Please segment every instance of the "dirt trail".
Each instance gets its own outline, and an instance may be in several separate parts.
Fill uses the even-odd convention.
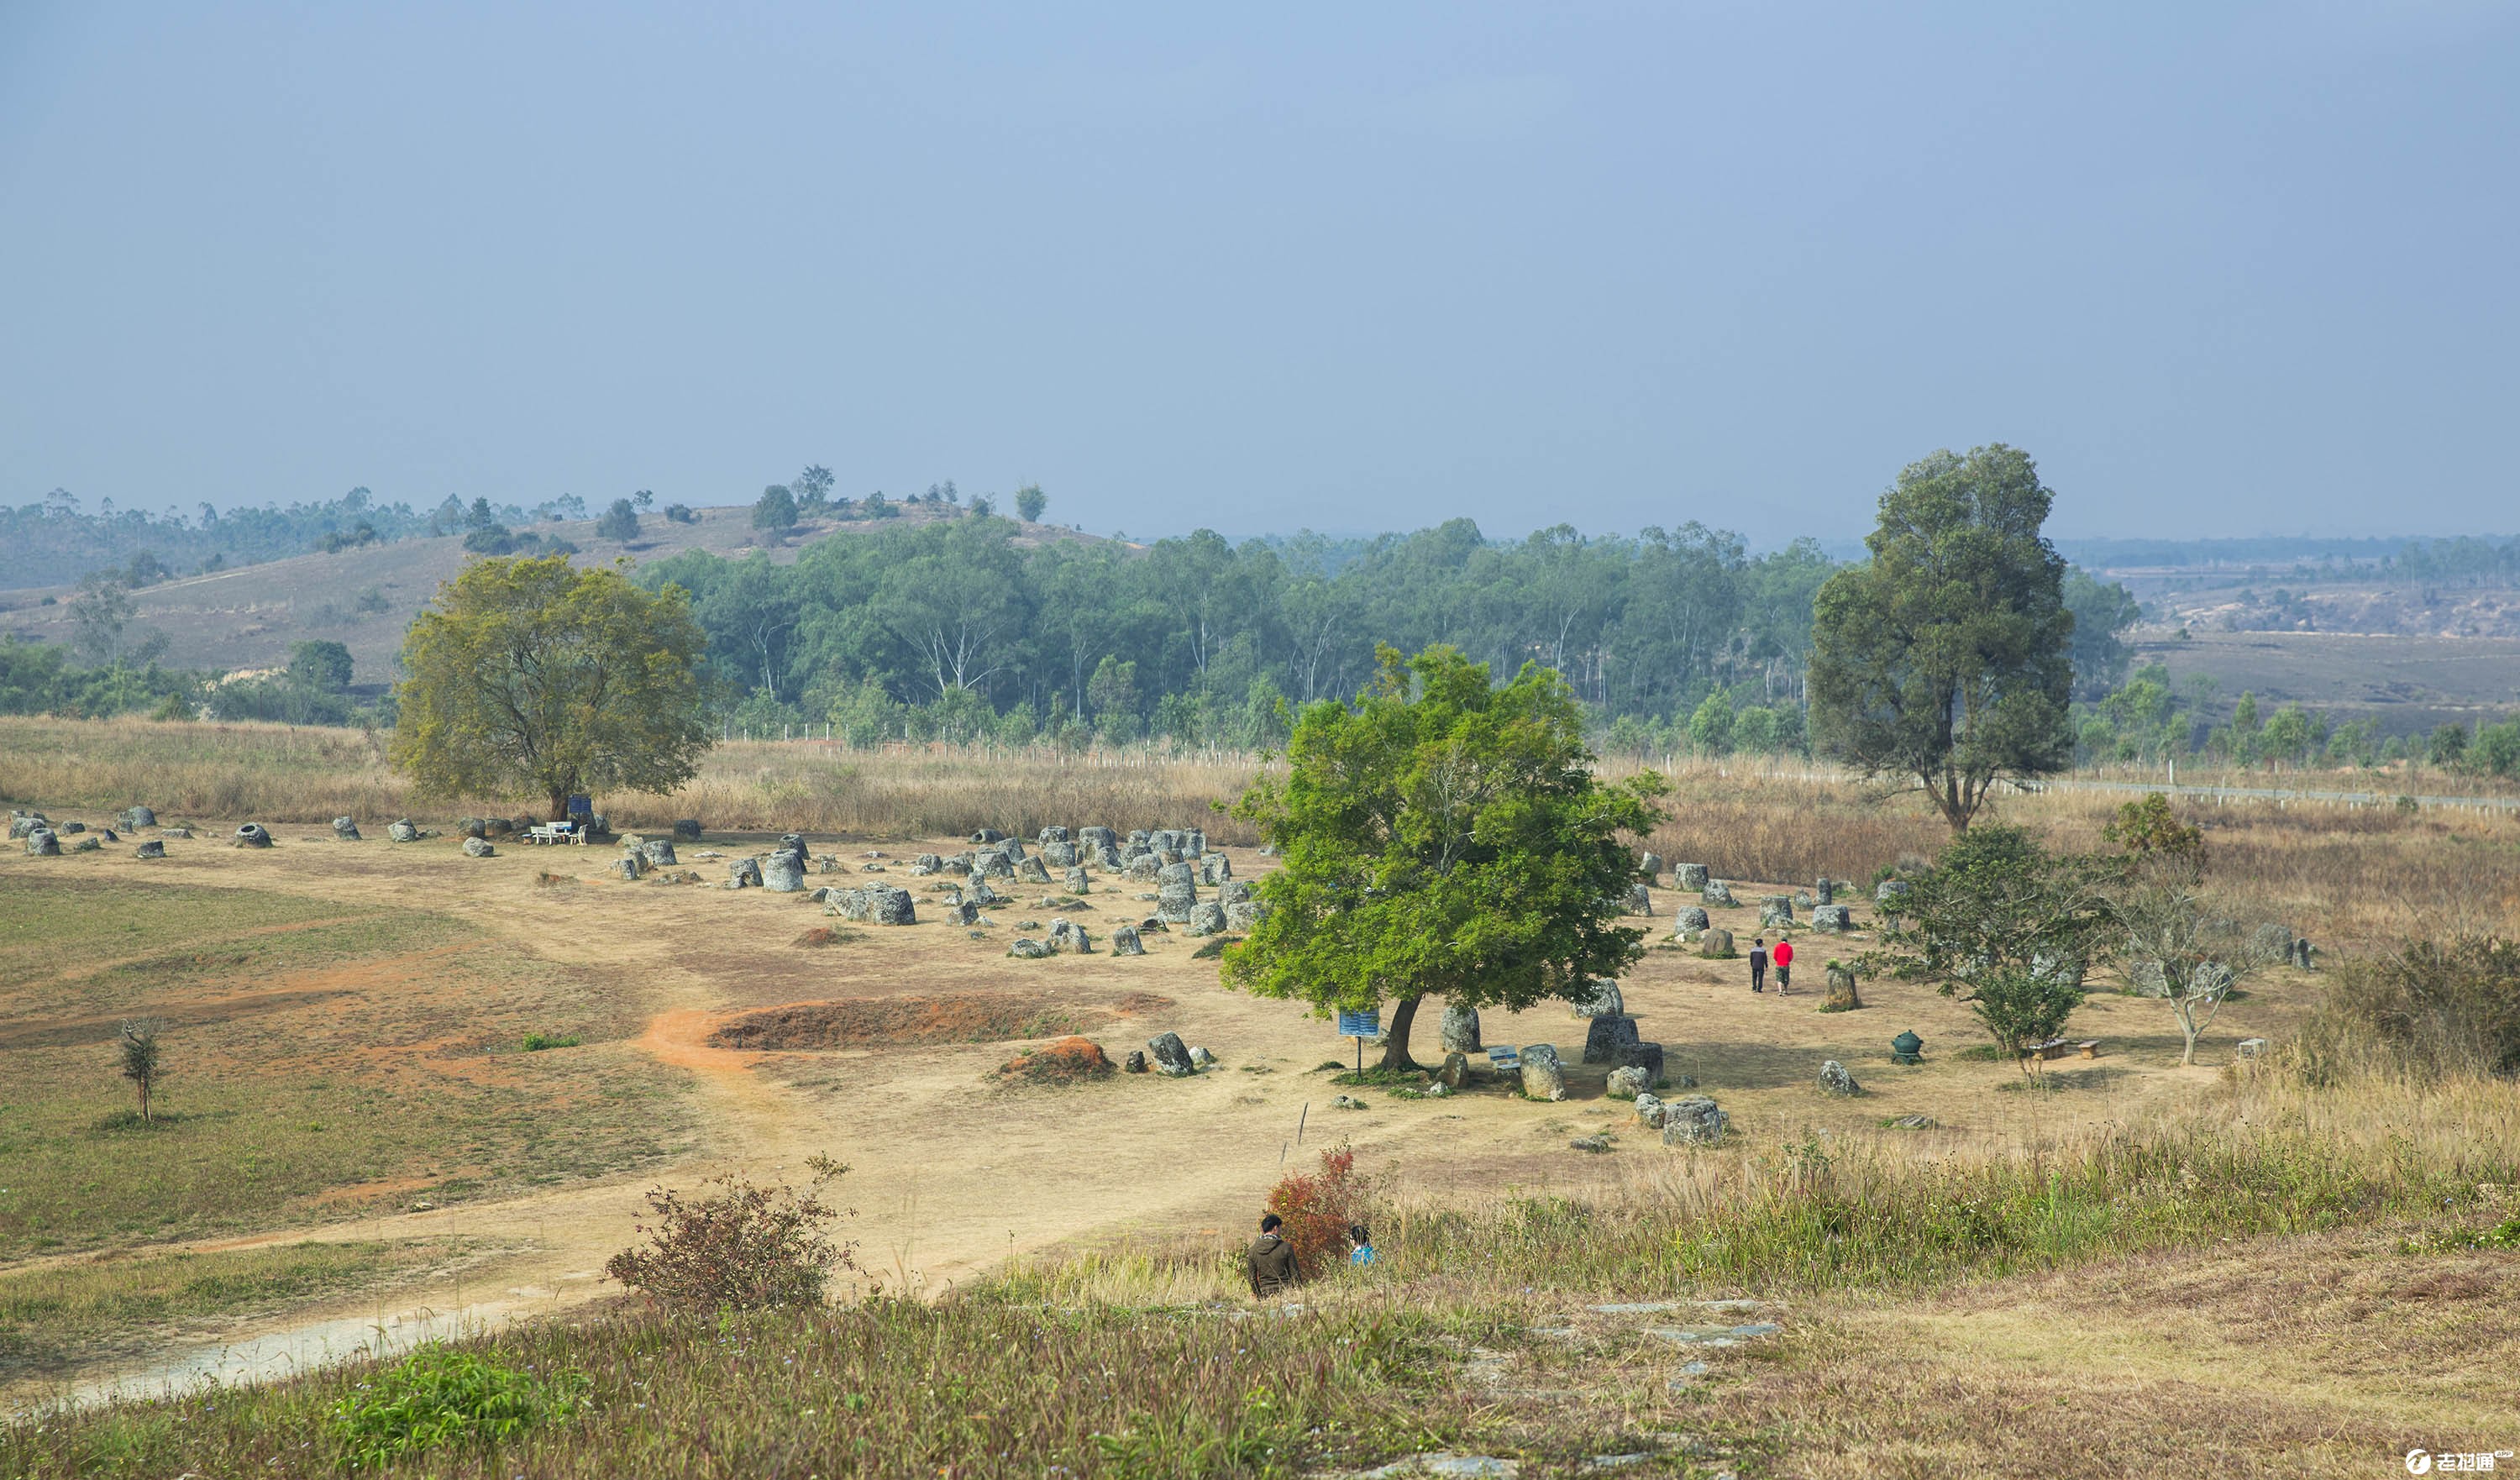
[[[526,1250],[457,1290],[384,1310],[345,1301],[245,1326],[229,1338],[261,1362],[332,1350],[346,1319],[409,1332],[548,1311],[608,1294],[602,1261],[630,1242],[649,1185],[690,1186],[724,1171],[802,1181],[807,1158],[826,1153],[853,1168],[837,1190],[862,1266],[921,1293],[939,1293],[1013,1254],[1140,1233],[1238,1234],[1281,1171],[1342,1140],[1397,1193],[1574,1189],[1636,1175],[1662,1153],[1599,1089],[1601,1069],[1579,1066],[1586,1024],[1559,1007],[1487,1017],[1489,1043],[1555,1042],[1569,1060],[1571,1099],[1552,1106],[1483,1095],[1335,1109],[1322,1061],[1349,1058],[1350,1046],[1297,1007],[1227,992],[1183,936],[1151,936],[1148,957],[1006,958],[1007,928],[979,941],[941,923],[863,930],[861,939],[816,951],[785,944],[826,917],[799,896],[614,880],[602,873],[611,850],[510,848],[476,862],[444,838],[412,845],[291,842],[264,853],[174,843],[161,866],[87,854],[72,867],[153,870],[148,876],[444,912],[520,954],[598,970],[646,1024],[636,1049],[686,1075],[701,1141],[692,1155],[661,1171],[398,1215],[315,1224],[191,1246],[231,1250],[313,1238],[457,1236]],[[2016,1139],[2025,1117],[1995,1092],[2014,1071],[1949,1056],[1973,1039],[1964,1008],[1913,987],[1866,984],[1873,1011],[1819,1016],[1819,995],[1750,997],[1741,964],[1656,951],[1624,981],[1629,1007],[1670,1053],[1672,1073],[1696,1073],[1753,1144],[1772,1144],[1818,1126],[1824,1134],[1868,1133],[1889,1114],[1930,1108],[1954,1136]],[[1016,1044],[955,1044],[813,1053],[750,1053],[710,1046],[707,1032],[728,1013],[771,1003],[1042,990],[1122,1015],[1097,1035],[1114,1054],[1166,1028],[1219,1054],[1223,1067],[1189,1080],[1131,1076],[1068,1089],[1004,1088],[989,1077]],[[2120,1115],[2180,1081],[2173,1065],[2106,1058],[2088,1095],[2040,1111],[2046,1128]],[[2158,1035],[2168,1022],[2156,1005],[2097,998],[2086,1033]],[[1099,937],[1148,909],[1125,882],[1100,879],[1078,918]],[[1875,1089],[1866,1100],[1829,1101],[1812,1090],[1822,1058],[1842,1058]],[[189,1352],[88,1382],[248,1371]],[[1908,1026],[1928,1037],[1928,1066],[1892,1075],[1882,1044]],[[1630,1155],[1578,1156],[1569,1138],[1617,1129]],[[2253,1009],[2218,1025],[2218,1040],[2263,1030]],[[1051,913],[1012,904],[993,911],[1003,925]],[[1436,1053],[1434,1013],[1419,1017],[1418,1053]],[[725,868],[686,851],[686,862],[714,880]],[[1657,934],[1681,896],[1657,895]],[[823,843],[855,870],[858,846]],[[1748,910],[1718,920],[1746,933]],[[1148,992],[1175,1006],[1144,1011]],[[1238,870],[1266,862],[1238,850]]]

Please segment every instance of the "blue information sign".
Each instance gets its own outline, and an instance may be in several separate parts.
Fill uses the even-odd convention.
[[[1339,1036],[1368,1039],[1377,1036],[1379,1032],[1378,1009],[1365,1011],[1342,1010],[1337,1014]]]

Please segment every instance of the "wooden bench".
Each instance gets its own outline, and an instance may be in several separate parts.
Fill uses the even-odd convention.
[[[2027,1051],[2028,1054],[2043,1060],[2050,1060],[2068,1056],[2079,1056],[2085,1058],[2096,1058],[2099,1040],[2072,1041],[2059,1038],[2033,1046]]]

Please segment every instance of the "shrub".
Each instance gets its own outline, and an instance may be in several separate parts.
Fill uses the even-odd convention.
[[[819,1155],[808,1162],[816,1178],[803,1193],[782,1184],[764,1188],[734,1173],[710,1181],[721,1191],[688,1199],[676,1189],[653,1188],[647,1197],[654,1222],[636,1225],[651,1242],[615,1254],[605,1266],[606,1276],[670,1309],[706,1311],[822,1304],[829,1276],[834,1269],[855,1270],[854,1243],[832,1243],[823,1226],[848,1214],[820,1201],[821,1187],[844,1175],[848,1168]]]
[[[2376,1048],[2403,1069],[2427,1074],[2469,1072],[2509,1073],[2520,1069],[2520,942],[2470,934],[2448,942],[2412,941],[2393,956],[2348,964],[2293,1047],[2306,1072],[2318,1082],[2336,1077],[2352,1059]]]
[[[678,503],[667,506],[664,512],[666,519],[670,522],[686,524],[695,524],[698,521],[696,513],[687,506]]]
[[[1317,1174],[1288,1173],[1271,1191],[1265,1207],[1283,1221],[1280,1233],[1293,1247],[1302,1278],[1316,1278],[1348,1251],[1351,1226],[1362,1222],[1371,1183],[1354,1172],[1355,1152],[1343,1145],[1322,1152],[1322,1170]]]
[[[538,1052],[554,1049],[580,1047],[581,1039],[575,1035],[567,1036],[550,1035],[538,1032],[527,1032],[522,1041],[522,1047],[525,1052]]]
[[[331,1413],[333,1427],[344,1450],[344,1463],[353,1469],[385,1467],[405,1456],[452,1445],[496,1443],[543,1423],[562,1421],[584,1410],[589,1380],[581,1373],[566,1370],[547,1377],[500,1365],[474,1354],[430,1345],[421,1348],[358,1392],[337,1401]]]

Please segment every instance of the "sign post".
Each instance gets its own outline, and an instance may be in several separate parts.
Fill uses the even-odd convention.
[[[1341,1036],[1348,1036],[1356,1039],[1357,1067],[1356,1071],[1360,1079],[1362,1075],[1362,1048],[1365,1041],[1379,1034],[1378,1009],[1360,1011],[1340,1010],[1337,1015],[1338,1031]]]

